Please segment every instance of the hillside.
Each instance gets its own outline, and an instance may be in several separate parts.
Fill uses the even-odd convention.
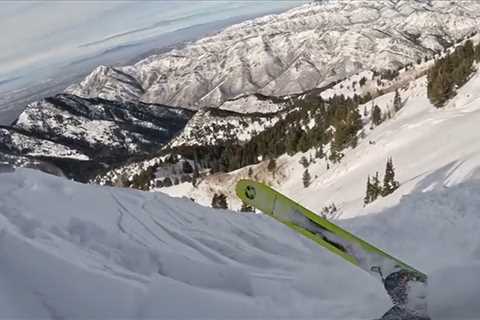
[[[428,275],[428,312],[433,320],[475,320],[480,316],[480,196],[480,36],[479,32],[480,4],[474,1],[404,0],[319,1],[279,14],[244,22],[173,51],[158,53],[128,67],[99,66],[86,78],[63,93],[30,104],[11,126],[0,126],[0,319],[261,319],[400,320],[381,316],[393,306],[382,283],[261,212],[248,212],[233,191],[237,182],[243,178],[264,182],[313,211]],[[332,238],[316,235],[341,252],[359,249],[332,232]],[[389,287],[378,261],[364,268],[378,273]],[[414,291],[404,274],[393,280]],[[283,207],[276,198],[273,208]]]
[[[240,205],[233,193],[233,185],[240,178],[248,177],[249,170],[255,178],[269,182],[285,193],[297,199],[311,208],[319,210],[333,202],[340,209],[343,217],[351,217],[381,209],[386,206],[382,199],[364,208],[363,203],[368,175],[373,176],[377,171],[383,175],[387,158],[392,157],[401,188],[391,196],[394,203],[398,202],[404,194],[409,194],[427,177],[436,173],[435,184],[424,186],[426,190],[448,187],[476,176],[480,153],[480,149],[475,141],[479,139],[475,127],[480,118],[480,74],[478,70],[443,109],[436,109],[427,98],[426,76],[422,77],[412,82],[399,92],[404,104],[403,108],[374,129],[370,126],[372,105],[377,105],[386,113],[393,110],[394,91],[379,97],[364,105],[359,106],[360,111],[367,110],[368,116],[363,116],[364,127],[356,148],[346,150],[340,163],[335,164],[327,158],[319,159],[314,156],[315,150],[310,150],[304,153],[298,153],[293,156],[284,155],[277,159],[275,173],[268,172],[266,162],[228,173],[206,177],[196,189],[187,183],[160,190],[171,195],[178,195],[190,197],[205,205],[209,206],[214,192],[224,192],[229,193],[231,208],[239,209]],[[309,165],[308,169],[312,178],[311,185],[307,188],[303,187],[302,175],[305,169],[300,163],[302,156],[315,161]]]
[[[27,169],[7,170],[2,166],[0,176],[0,284],[0,316],[11,318],[139,318],[273,318],[370,319],[378,317],[391,306],[380,284],[372,278],[265,216],[218,211],[202,207],[186,199],[173,199],[161,194],[80,184]],[[430,275],[430,311],[434,319],[470,318],[480,312],[476,301],[480,288],[478,281],[480,250],[477,230],[480,226],[478,197],[474,196],[480,189],[478,182],[470,181],[445,189],[421,192],[424,185],[439,181],[440,171],[423,179],[416,191],[390,208],[370,216],[340,221],[343,226],[413,264]],[[448,236],[437,236],[449,229]]]
[[[148,105],[140,103],[119,103],[98,98],[86,99],[71,95],[60,94],[40,101],[30,104],[10,127],[0,126],[0,152],[6,154],[5,157],[16,158],[26,157],[30,162],[47,161],[61,169],[66,175],[79,181],[87,181],[110,165],[122,163],[132,158],[148,155],[156,151],[166,144],[183,129],[193,115],[192,111],[160,105]]]
[[[362,0],[358,1],[331,1],[301,6],[281,14],[259,18],[232,26],[217,34],[204,38],[181,49],[148,57],[132,66],[116,67],[99,66],[80,83],[70,86],[66,92],[84,97],[97,97],[120,101],[139,101],[186,107],[197,109],[203,107],[220,107],[225,101],[241,96],[257,93],[269,96],[281,96],[304,92],[316,88],[321,88],[359,72],[374,69],[378,71],[395,69],[436,53],[477,31],[480,5],[477,1],[448,2],[439,0],[429,1],[388,0],[374,1]]]

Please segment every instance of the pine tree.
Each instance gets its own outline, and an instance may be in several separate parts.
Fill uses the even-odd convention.
[[[199,176],[198,175],[198,171],[196,170],[194,170],[191,181],[192,185],[192,186],[196,188],[197,186]]]
[[[479,44],[475,46],[475,50],[474,54],[475,60],[476,62],[480,62],[480,44]]]
[[[242,202],[242,205],[240,211],[243,212],[250,212],[254,213],[255,211],[255,209],[244,202]]]
[[[309,167],[309,163],[308,159],[304,156],[302,156],[300,160],[300,165],[301,163],[304,168],[308,168]]]
[[[311,182],[311,177],[309,172],[308,169],[306,169],[303,174],[303,184],[305,188],[308,188]]]
[[[462,46],[458,46],[453,53],[449,54],[443,58],[436,61],[433,67],[429,70],[427,78],[428,82],[427,89],[427,94],[432,104],[438,108],[443,107],[447,101],[456,95],[456,90],[465,84],[472,72],[474,71],[473,64],[476,54],[472,41],[468,41]]]
[[[198,162],[199,164],[197,152],[195,149],[194,154],[194,159],[193,166],[194,164],[193,172],[193,176],[192,183],[195,188],[196,186],[197,181],[200,176],[199,171],[199,169]]]
[[[188,174],[192,174],[194,170],[190,163],[188,163],[190,162],[186,160],[184,161],[183,161],[182,165],[182,169],[183,173]]]
[[[163,184],[164,187],[171,187],[173,185],[172,180],[168,177],[164,179]]]
[[[382,114],[381,109],[377,106],[379,105],[375,105],[373,108],[372,113],[372,124],[375,126],[377,126],[382,123],[383,119],[382,118]]]
[[[315,158],[322,159],[325,155],[324,156],[323,146],[321,143],[320,145],[315,151]]]
[[[365,85],[367,80],[366,77],[362,77],[359,82],[359,85],[362,87]]]
[[[393,105],[395,112],[398,112],[402,107],[402,100],[400,95],[398,89],[395,91],[394,102],[393,100]]]
[[[386,196],[394,192],[399,186],[399,182],[395,180],[395,175],[392,158],[389,158],[387,161],[384,179],[382,191],[382,196]]]
[[[267,167],[268,171],[273,172],[275,171],[276,167],[276,160],[274,159],[270,159],[268,164]]]
[[[364,198],[364,205],[366,205],[372,202],[372,185],[370,179],[370,174],[367,179],[366,194]]]
[[[228,206],[226,196],[222,193],[218,193],[220,194],[215,193],[213,196],[211,204],[212,206],[212,208],[219,209],[228,209]]]
[[[371,202],[375,201],[381,194],[382,193],[382,189],[380,185],[379,173],[377,171],[376,174],[373,178],[372,185],[372,195]]]

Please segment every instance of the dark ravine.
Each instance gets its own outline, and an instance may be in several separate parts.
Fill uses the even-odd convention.
[[[80,181],[86,181],[108,167],[126,162],[130,159],[141,158],[158,150],[182,130],[195,112],[180,108],[151,104],[114,102],[98,98],[88,99],[66,94],[59,94],[36,103],[30,104],[11,126],[0,126],[0,152],[10,156],[4,158],[9,162],[21,158],[24,165],[30,158],[34,163],[39,160],[53,165],[61,169],[67,177]]]

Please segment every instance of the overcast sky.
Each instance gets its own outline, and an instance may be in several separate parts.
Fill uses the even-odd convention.
[[[283,1],[279,0],[265,1],[142,1],[135,2],[121,1],[72,1],[24,1],[0,2],[0,29],[2,33],[0,40],[0,83],[12,78],[23,77],[34,68],[67,63],[103,50],[130,43],[186,27],[231,17],[287,9],[300,4],[305,1]]]

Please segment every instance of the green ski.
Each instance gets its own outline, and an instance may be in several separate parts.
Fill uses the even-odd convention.
[[[236,193],[243,202],[259,210],[291,228],[298,233],[310,239],[326,249],[367,272],[381,281],[395,306],[381,319],[428,319],[426,296],[427,276],[421,272],[334,224],[316,214],[271,188],[265,184],[249,180],[240,180],[236,187]]]

